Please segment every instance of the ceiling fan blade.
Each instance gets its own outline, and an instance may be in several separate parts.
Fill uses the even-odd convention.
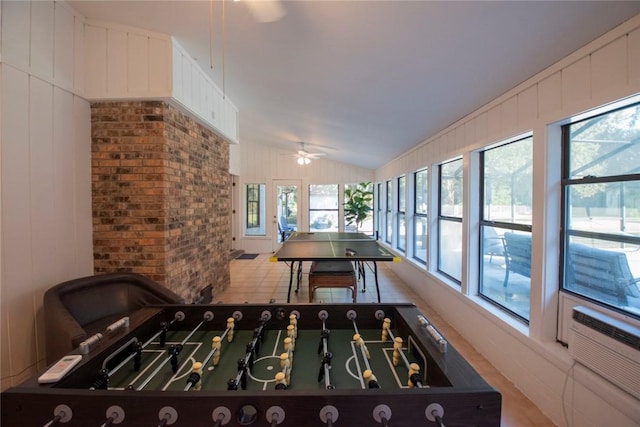
[[[264,23],[273,22],[282,18],[286,13],[285,9],[280,0],[242,0],[246,4],[251,14],[257,22]]]

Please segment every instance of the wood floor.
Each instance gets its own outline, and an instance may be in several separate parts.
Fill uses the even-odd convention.
[[[541,427],[554,425],[539,409],[518,390],[496,369],[450,326],[425,302],[420,300],[414,292],[401,280],[393,272],[386,263],[379,263],[379,279],[382,302],[413,302],[431,322],[483,377],[490,384],[501,392],[503,401],[501,426],[506,427]],[[214,296],[214,303],[267,303],[272,300],[276,302],[286,302],[289,277],[289,266],[283,262],[269,262],[269,254],[262,254],[253,260],[235,259],[230,263],[231,275],[231,286],[222,293]],[[314,303],[330,302],[351,303],[351,292],[347,289],[333,289],[324,288],[316,290]],[[370,272],[366,292],[357,294],[358,303],[377,302],[377,296]],[[304,276],[299,294],[291,293],[291,303],[305,304],[309,302],[307,280]]]

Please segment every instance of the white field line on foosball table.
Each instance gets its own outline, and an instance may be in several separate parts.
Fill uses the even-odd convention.
[[[357,356],[355,343],[352,340],[350,343],[352,350],[352,357],[348,358],[345,364],[345,370],[354,378],[359,380],[362,389],[366,389],[362,375],[362,371],[360,366],[359,359]],[[350,361],[355,359],[356,367],[359,374],[354,374],[350,369]]]
[[[134,379],[130,381],[128,385],[131,385],[138,381],[145,373],[155,365],[158,359],[164,354],[165,350],[143,350],[143,352],[148,353],[157,353],[155,358],[149,363],[145,367]],[[108,387],[109,390],[125,390],[125,387]]]
[[[274,346],[271,355],[264,356],[259,358],[254,361],[254,364],[258,362],[270,358],[277,358],[279,364],[279,358],[278,349],[283,330],[278,330],[278,334],[275,340]],[[257,382],[263,382],[263,391],[267,390],[268,384],[275,382],[275,377],[270,380],[259,379],[253,376],[250,370],[248,370],[247,375],[253,380]]]

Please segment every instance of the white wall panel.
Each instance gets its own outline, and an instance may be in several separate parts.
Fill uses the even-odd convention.
[[[184,99],[183,71],[182,60],[182,56],[181,51],[176,44],[173,44],[172,49],[172,94],[175,99],[180,100]]]
[[[85,40],[84,47],[85,69],[85,93],[88,98],[98,98],[107,94],[108,89],[107,82],[107,72],[108,68],[107,59],[107,32],[105,28],[93,25],[86,24],[84,27],[84,34]]]
[[[13,375],[24,372],[23,376],[31,374],[28,368],[35,363],[35,339],[33,332],[34,303],[32,290],[33,280],[31,251],[30,196],[29,116],[29,77],[24,73],[5,65],[2,75],[2,105],[3,121],[1,150],[2,154],[2,219],[3,271],[8,307],[9,346],[11,350],[10,367]]]
[[[30,128],[29,133],[30,173],[29,180],[30,194],[31,255],[33,262],[33,282],[32,287],[35,317],[36,323],[32,322],[28,325],[30,335],[36,344],[37,353],[35,361],[45,359],[44,323],[36,308],[42,304],[43,290],[55,283],[55,273],[59,267],[59,254],[56,242],[60,231],[56,220],[55,209],[56,201],[55,186],[56,178],[55,174],[56,162],[53,138],[53,86],[32,76],[30,80],[29,106]]]
[[[538,108],[537,85],[533,85],[519,93],[517,96],[517,131],[521,131],[523,129],[531,129],[538,118]]]
[[[562,72],[557,72],[540,81],[538,85],[538,107],[539,117],[542,119],[547,120],[552,117],[558,117],[562,109]]]
[[[149,77],[151,73],[149,66],[150,51],[149,50],[149,37],[130,32],[127,35],[126,57],[127,55],[127,86],[128,94],[133,95],[149,95]]]
[[[0,6],[2,9],[2,25],[0,29],[2,33],[2,44],[1,49],[3,62],[11,64],[15,67],[25,70],[29,70],[30,40],[30,28],[31,24],[30,17],[31,6],[30,2],[14,1],[3,1]]]
[[[488,112],[482,112],[473,119],[475,123],[476,142],[486,142],[488,134]]]
[[[576,110],[580,111],[587,107],[591,94],[590,67],[590,56],[587,56],[568,66],[562,70],[562,82],[561,89],[562,97],[563,113]]]
[[[489,141],[496,139],[500,135],[502,131],[501,122],[502,116],[501,109],[501,105],[499,104],[489,110],[487,114],[487,136]]]
[[[154,71],[149,73],[149,91],[152,93],[160,93],[167,97],[171,95],[171,74],[173,70],[171,60],[171,45],[168,39],[149,38],[149,69]]]
[[[102,52],[106,55],[106,77],[107,81],[106,86],[107,91],[106,95],[115,97],[122,96],[127,94],[128,72],[127,59],[127,33],[116,29],[106,29],[106,52]],[[103,46],[98,46],[99,49]]]
[[[629,60],[628,65],[628,74],[630,91],[640,91],[640,29],[636,29],[628,34],[627,46],[628,50],[628,56]]]
[[[517,96],[512,96],[507,99],[502,103],[501,108],[501,119],[500,132],[498,133],[498,137],[503,137],[515,133],[518,126],[518,100]]]
[[[186,107],[192,107],[193,103],[192,96],[193,96],[192,87],[193,74],[192,65],[189,59],[186,55],[181,55],[182,73],[182,82],[173,82],[182,85],[182,101]]]
[[[75,200],[80,197],[76,192],[76,177],[74,172],[78,163],[87,163],[85,155],[77,158],[74,145],[74,137],[75,127],[73,109],[73,95],[60,89],[54,89],[53,137],[54,151],[52,158],[54,166],[52,174],[55,185],[53,192],[55,200],[52,205],[51,214],[55,221],[56,235],[54,241],[56,245],[56,263],[61,267],[51,267],[52,274],[50,283],[56,283],[72,276],[74,272],[71,267],[75,265],[75,259],[78,249],[77,245],[69,245],[67,241],[72,241],[76,233],[76,226],[74,210]],[[77,159],[70,167],[66,159]],[[86,176],[78,179],[86,180]]]
[[[73,43],[74,45],[73,49],[74,53],[73,72],[73,89],[75,93],[84,94],[86,89],[85,84],[86,79],[85,76],[86,71],[85,58],[85,28],[84,21],[78,17],[74,15],[74,39]]]
[[[75,227],[73,235],[67,236],[67,240],[73,242],[73,248],[75,252],[74,265],[65,266],[63,273],[65,279],[76,277],[88,276],[93,273],[92,211],[91,184],[91,118],[89,102],[74,95],[72,112],[73,124],[70,129],[74,146],[73,153],[74,192],[75,196],[72,206],[66,206],[67,212],[72,211],[73,223]]]
[[[31,72],[39,77],[50,81],[53,77],[54,27],[54,21],[53,2],[37,1],[31,3],[31,45],[30,58]]]
[[[621,37],[608,44],[596,51],[591,56],[591,80],[592,94],[594,102],[605,102],[612,99],[611,97],[616,98],[627,90],[628,85],[627,66],[627,37]]]
[[[73,88],[74,66],[74,33],[75,29],[74,22],[74,17],[71,11],[60,3],[54,3],[54,67],[53,76],[55,83],[59,86],[70,90]]]

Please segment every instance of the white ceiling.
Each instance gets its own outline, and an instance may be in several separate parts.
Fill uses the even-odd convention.
[[[297,141],[306,141],[309,151],[325,151],[328,158],[363,167],[375,169],[640,12],[640,1],[501,1],[283,1],[285,15],[275,22],[259,23],[250,15],[245,1],[225,3],[224,83],[222,70],[221,1],[213,1],[213,69],[210,68],[209,1],[93,1],[69,1],[73,7],[87,18],[133,26],[174,36],[236,105],[240,112],[240,140],[298,150]]]

